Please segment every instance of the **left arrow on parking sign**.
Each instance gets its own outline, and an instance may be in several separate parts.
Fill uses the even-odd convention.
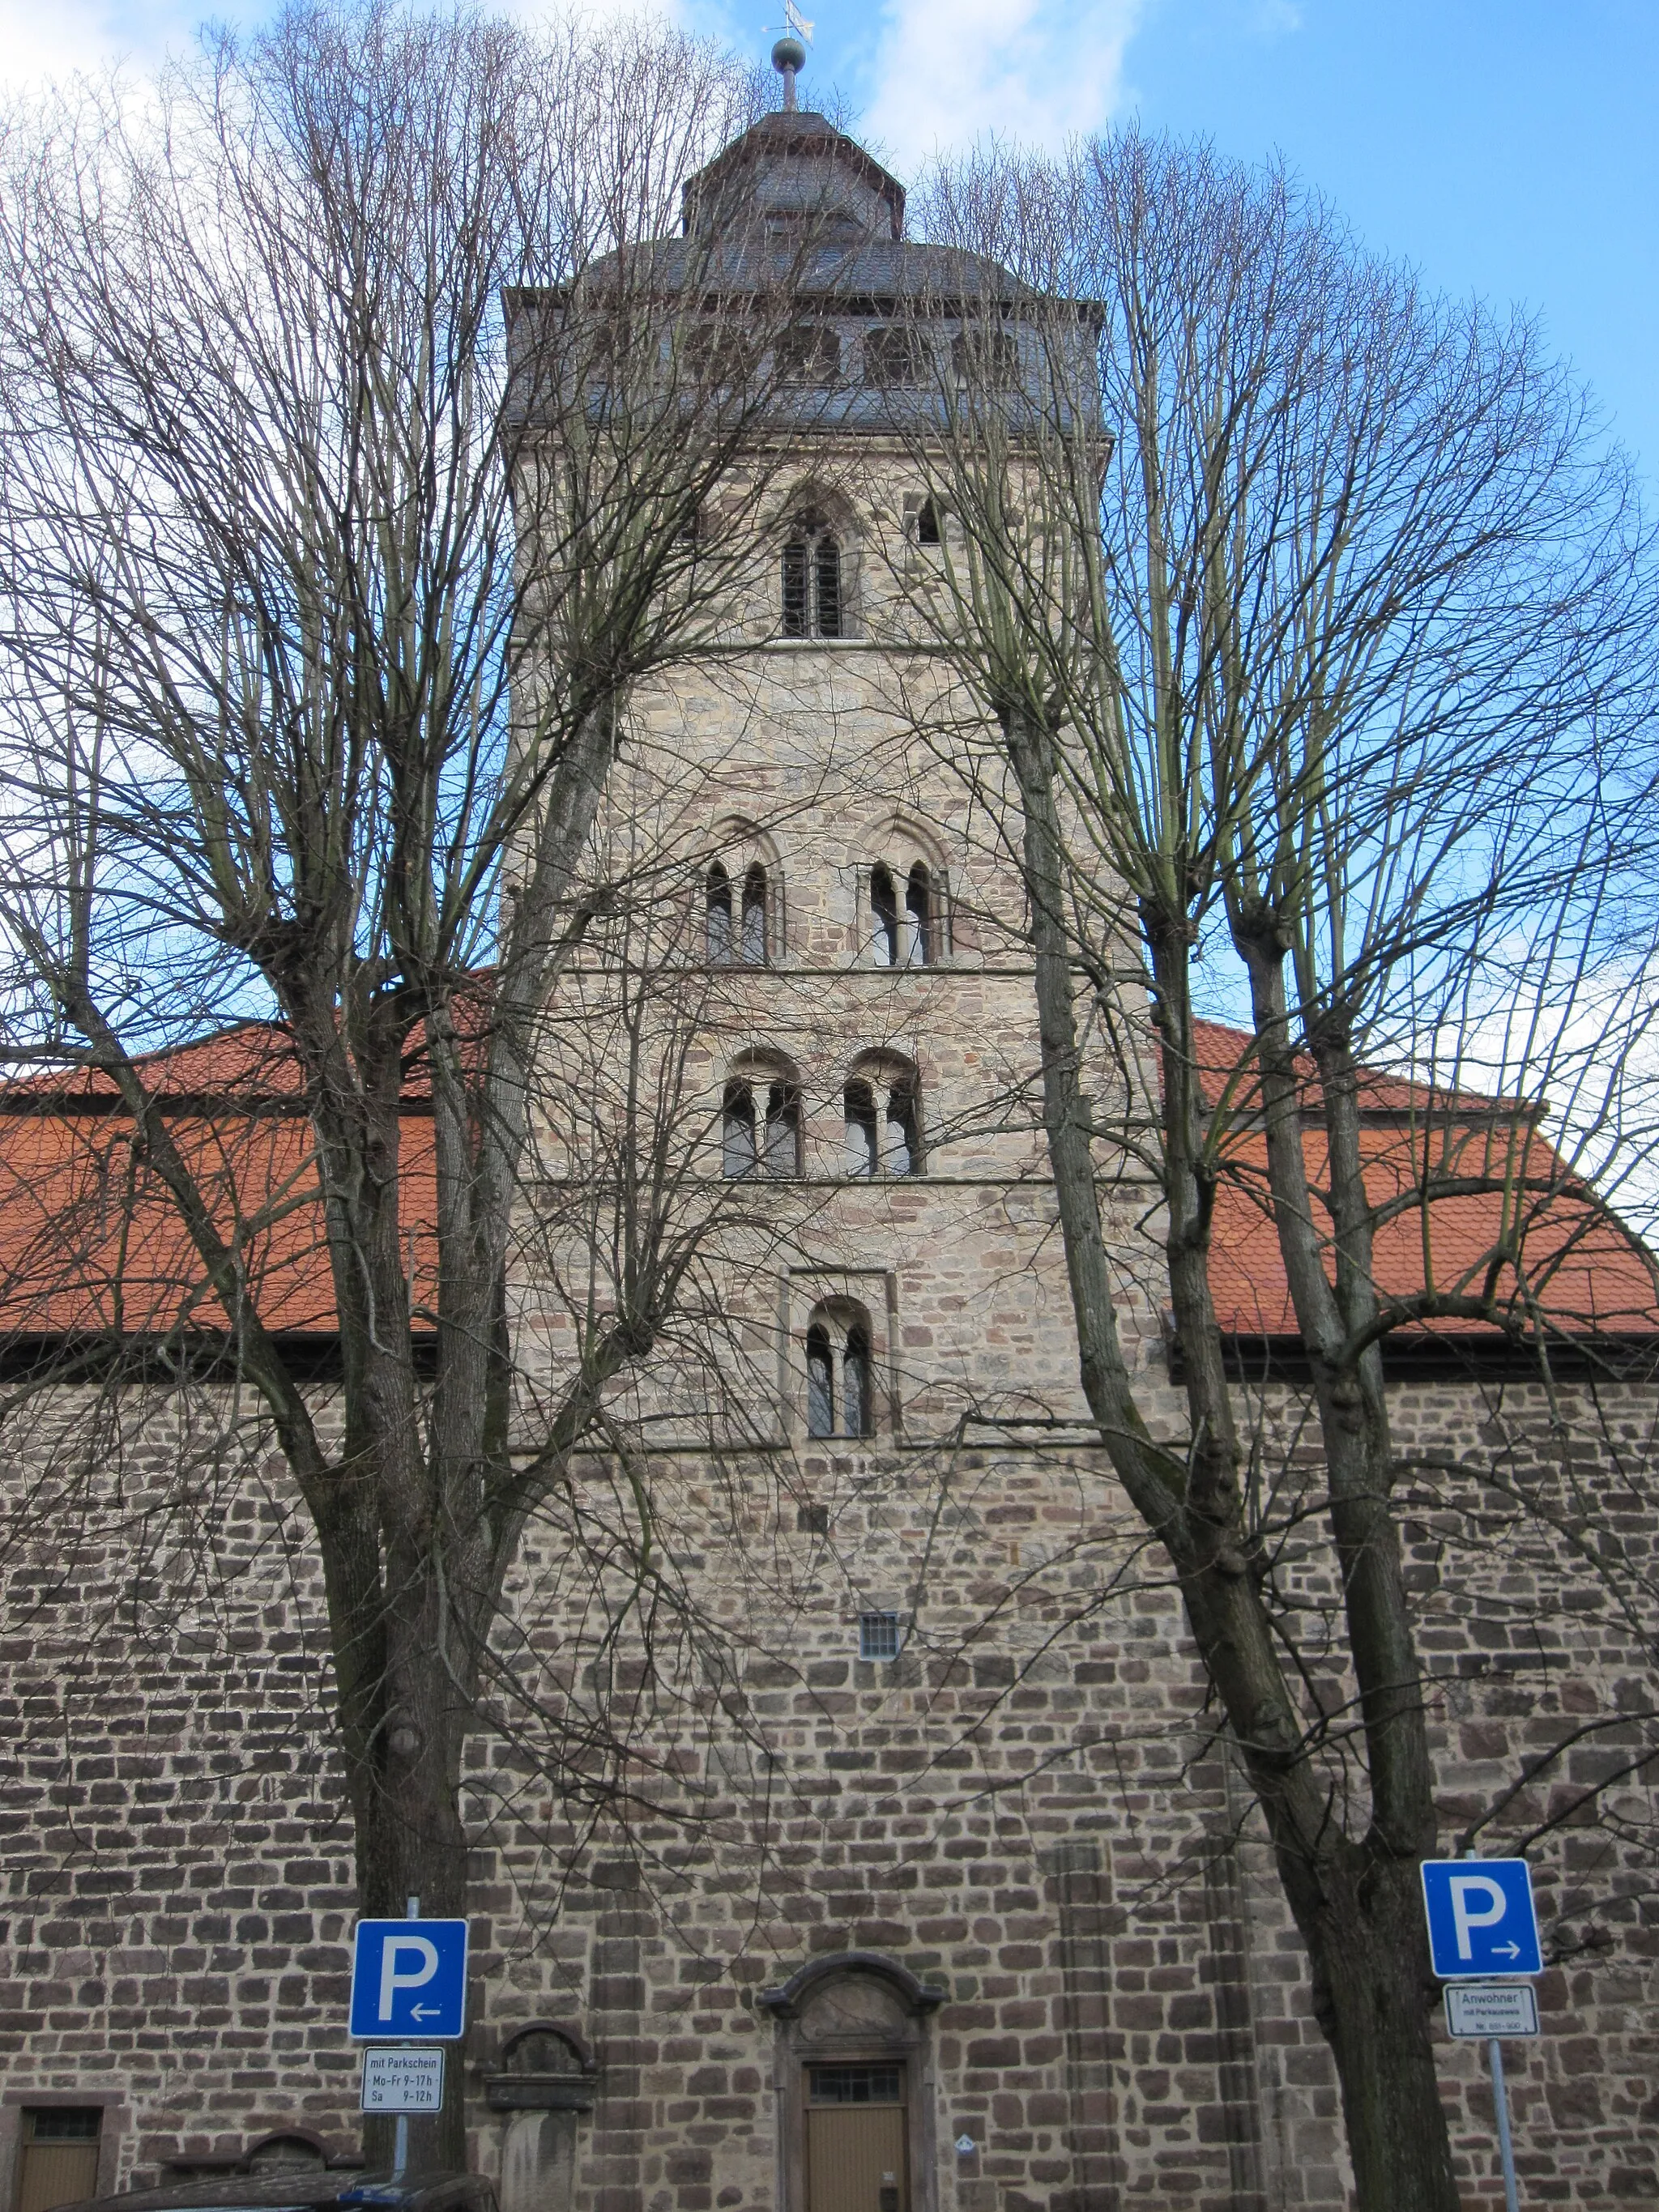
[[[350,2033],[359,2040],[457,2039],[464,2033],[468,1923],[463,1919],[428,1920],[361,1920],[356,1927],[350,2002]]]

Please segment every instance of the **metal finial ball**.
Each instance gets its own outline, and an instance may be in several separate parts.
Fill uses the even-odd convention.
[[[780,73],[804,69],[806,62],[806,51],[802,42],[793,36],[787,35],[778,40],[772,49],[771,58],[773,65]]]

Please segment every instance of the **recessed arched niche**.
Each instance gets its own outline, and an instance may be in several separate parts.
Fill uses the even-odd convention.
[[[485,2075],[486,2104],[502,2117],[498,2195],[501,2212],[574,2212],[576,2195],[577,2131],[580,2117],[592,2111],[598,2092],[598,2070],[591,2050],[579,2031],[564,2024],[535,2020],[507,2037],[496,2065]]]
[[[929,2021],[947,1996],[945,1990],[922,1983],[903,1963],[878,1953],[845,1953],[811,1961],[782,1984],[759,1993],[758,2004],[776,2023],[783,2212],[934,2212],[936,2087]]]

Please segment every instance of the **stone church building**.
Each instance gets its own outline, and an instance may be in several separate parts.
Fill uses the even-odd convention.
[[[1037,1058],[1019,878],[927,711],[901,607],[941,527],[891,423],[896,307],[925,284],[950,343],[948,272],[903,238],[903,186],[821,116],[788,109],[762,119],[687,191],[689,227],[739,188],[758,210],[831,209],[855,268],[811,349],[823,397],[776,497],[740,653],[642,696],[599,835],[622,843],[641,821],[677,855],[679,1003],[696,992],[701,1173],[744,1194],[709,1278],[718,1313],[629,1409],[658,1518],[659,1601],[611,1559],[576,1560],[556,1522],[526,1537],[501,1667],[466,1776],[477,1838],[468,2081],[476,2152],[512,2212],[1328,2212],[1347,2202],[1338,2096],[1298,1946],[1160,1560],[1086,1429],[1045,1160],[1025,1096]],[[153,1392],[127,1443],[124,1518],[9,1554],[0,1674],[0,2212],[23,2212],[132,2180],[350,2161],[359,2154],[358,2056],[344,2030],[351,1844],[327,1749],[317,1570],[278,1460],[226,1462]],[[1526,2202],[1659,2211],[1659,1913],[1644,1730],[1652,1677],[1652,1283],[1633,1242],[1605,1223],[1565,1266],[1626,1355],[1617,1373],[1583,1360],[1543,1385],[1486,1341],[1425,1340],[1390,1358],[1447,1839],[1488,1816],[1480,1850],[1528,1849],[1547,1930],[1541,2039],[1507,2050]],[[1241,1395],[1291,1482],[1299,1462],[1294,1332],[1273,1235],[1241,1183],[1219,1227]],[[1127,1169],[1114,1190],[1127,1341],[1178,1434],[1151,1188]],[[10,1253],[21,1207],[48,1219],[80,1128],[68,1102],[58,1121],[0,1110]],[[1442,2077],[1470,2205],[1502,2202],[1481,2048],[1443,2039]],[[178,1454],[201,1451],[199,1572],[185,1586],[144,1498]],[[1517,1517],[1498,1471],[1553,1467],[1563,1401],[1576,1422],[1557,1539]],[[512,1308],[526,1372],[556,1368],[567,1316],[543,1281],[523,1279]],[[1587,1485],[1647,1599],[1615,1595],[1571,1502]],[[247,1033],[179,1057],[178,1095],[210,1093]],[[627,1519],[626,1481],[596,1453],[588,1510]],[[1413,1103],[1401,1085],[1375,1114],[1380,1147]],[[295,1270],[295,1328],[319,1328],[314,1286]],[[25,1351],[58,1327],[46,1283]],[[1408,1236],[1384,1258],[1410,1279]]]

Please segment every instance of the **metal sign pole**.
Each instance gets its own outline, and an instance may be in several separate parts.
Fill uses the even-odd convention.
[[[1505,2196],[1506,2212],[1518,2212],[1518,2197],[1506,2083],[1500,2041],[1494,2038],[1487,2045],[1492,2084]]]
[[[393,2172],[392,2179],[401,2181],[404,2178],[408,2166],[410,2134],[408,2115],[401,2112],[395,2120]],[[420,1917],[420,1901],[418,1896],[409,1896],[406,1901],[406,1919],[415,1920]],[[1508,2141],[1507,2112],[1502,2122],[1505,2145]],[[1509,2212],[1516,2212],[1512,2191]]]

